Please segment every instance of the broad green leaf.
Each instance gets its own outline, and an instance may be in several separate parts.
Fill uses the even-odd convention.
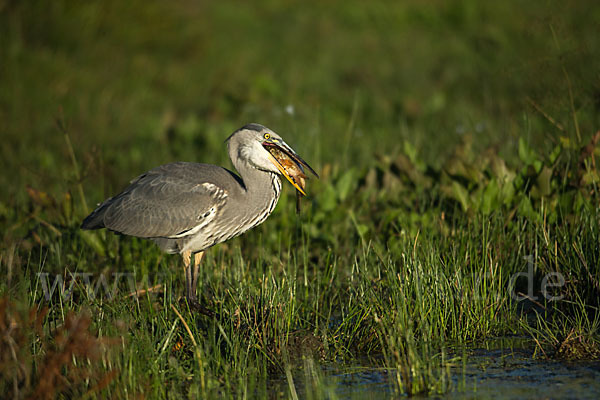
[[[538,176],[536,182],[536,186],[538,190],[539,195],[543,197],[551,195],[551,178],[553,173],[552,169],[548,167],[544,167]]]
[[[469,196],[468,192],[461,184],[456,181],[452,181],[452,186],[454,197],[460,203],[462,207],[465,212],[468,210],[469,206]]]
[[[409,142],[404,140],[404,144],[403,148],[404,152],[408,157],[412,163],[416,164],[417,160],[417,151],[415,147]]]
[[[324,211],[330,211],[336,208],[338,203],[337,200],[336,190],[330,185],[326,185],[325,188],[319,197],[320,199],[320,208]]]
[[[541,216],[533,207],[530,200],[526,195],[522,195],[521,198],[518,209],[518,213],[522,216],[532,221],[537,222],[541,221]]]
[[[536,160],[536,157],[534,152],[528,145],[523,137],[520,137],[518,143],[518,151],[519,157],[525,164],[529,165],[533,164]]]
[[[494,178],[488,182],[488,183],[483,192],[481,202],[480,211],[485,214],[488,214],[498,207],[498,199],[500,190],[498,182]]]
[[[548,159],[551,164],[554,164],[558,158],[562,150],[562,147],[558,145],[556,146],[555,146],[553,150],[549,156]]]
[[[352,190],[353,190],[356,184],[356,180],[354,175],[354,170],[355,169],[351,168],[344,173],[338,181],[336,185],[337,193],[340,200],[344,201]]]

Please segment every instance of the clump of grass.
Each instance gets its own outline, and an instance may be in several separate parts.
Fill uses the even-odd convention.
[[[591,360],[600,359],[600,318],[597,310],[579,302],[570,306],[572,312],[568,313],[560,309],[548,310],[538,314],[534,325],[527,325],[526,329],[536,343],[536,353],[547,358],[569,360]]]
[[[600,345],[596,339],[595,335],[597,330],[584,330],[582,333],[580,329],[572,328],[567,335],[562,338],[555,346],[553,357],[555,358],[569,360],[577,360],[600,359]]]

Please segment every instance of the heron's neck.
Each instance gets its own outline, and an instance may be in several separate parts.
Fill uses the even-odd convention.
[[[281,192],[281,181],[278,175],[274,173],[260,170],[244,162],[240,162],[236,167],[245,187],[245,192],[243,198],[244,204],[244,208],[251,213],[261,214],[266,211],[265,218],[272,212],[276,205]]]

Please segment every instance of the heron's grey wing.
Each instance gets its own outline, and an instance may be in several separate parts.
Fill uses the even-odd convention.
[[[234,179],[229,174],[220,172],[222,168],[204,164],[184,163],[174,163],[158,167],[136,178],[123,192],[101,204],[84,222],[81,227],[91,229],[102,227],[124,234],[141,237],[160,237],[179,238],[198,230],[212,219],[226,203],[228,195],[227,189]]]

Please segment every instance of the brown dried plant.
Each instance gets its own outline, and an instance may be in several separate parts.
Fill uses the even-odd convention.
[[[13,304],[5,297],[0,299],[0,390],[13,399],[52,399],[59,396],[78,397],[95,393],[108,386],[118,373],[117,369],[106,371],[99,361],[107,355],[107,347],[115,342],[108,338],[98,338],[90,332],[91,318],[84,312],[77,314],[72,312],[67,315],[63,324],[52,332],[45,331],[43,324],[48,310],[35,307],[20,313]]]

